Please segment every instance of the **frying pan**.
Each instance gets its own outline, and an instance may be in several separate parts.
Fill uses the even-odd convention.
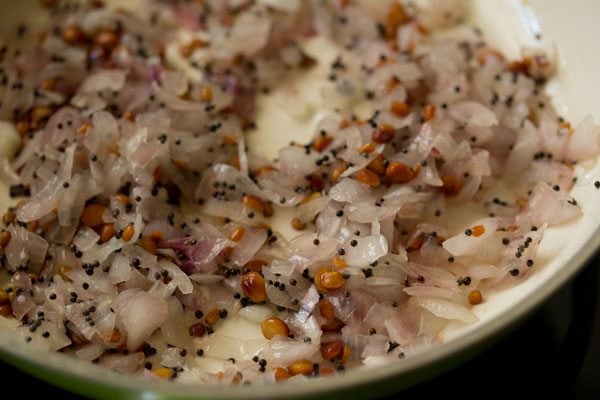
[[[521,321],[577,274],[600,245],[600,207],[596,206],[600,193],[593,185],[600,176],[600,167],[590,164],[577,166],[578,181],[572,193],[581,205],[584,215],[575,223],[549,229],[542,243],[535,273],[519,284],[489,296],[484,303],[473,309],[481,321],[468,327],[450,328],[444,333],[444,343],[417,355],[387,366],[353,369],[335,378],[309,380],[300,384],[286,383],[270,386],[230,387],[177,384],[121,375],[61,354],[37,352],[19,342],[0,324],[0,357],[16,367],[49,382],[75,392],[97,398],[175,399],[192,398],[244,399],[257,398],[371,398],[414,385],[444,372],[483,350]],[[469,2],[471,21],[480,27],[487,39],[509,56],[518,57],[521,46],[542,45],[557,53],[559,58],[559,74],[546,86],[558,112],[575,122],[591,113],[597,121],[600,116],[600,80],[594,75],[600,62],[600,41],[596,40],[600,29],[595,18],[600,14],[600,2],[581,0],[473,0]],[[0,37],[14,31],[18,23],[36,24],[42,21],[42,12],[36,0],[22,0],[16,3],[4,1],[0,3]],[[9,202],[6,187],[0,189],[0,205],[4,208]],[[137,0],[109,1],[120,6],[134,7]],[[541,41],[535,37],[541,33]]]

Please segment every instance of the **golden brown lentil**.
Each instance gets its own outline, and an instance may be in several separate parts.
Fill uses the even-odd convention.
[[[341,358],[344,350],[344,343],[339,340],[334,341],[321,344],[321,355],[325,360],[332,361],[336,359]]]
[[[107,210],[107,207],[103,205],[94,203],[87,206],[84,209],[81,216],[81,220],[84,225],[91,228],[96,228],[104,225],[103,216]]]
[[[306,224],[296,217],[294,217],[291,222],[292,227],[295,229],[300,231],[305,229],[306,228]]]
[[[290,376],[290,374],[287,369],[280,367],[276,367],[278,368],[274,368],[273,372],[274,374],[275,380],[279,382],[282,381],[287,380]]]
[[[305,359],[301,359],[292,363],[288,367],[288,371],[291,376],[300,375],[300,374],[305,375],[309,375],[313,372],[314,368],[314,364],[310,361]]]
[[[7,317],[13,316],[12,315],[12,306],[9,304],[3,304],[5,305],[0,305],[0,316]]]
[[[267,339],[271,340],[273,337],[278,336],[288,337],[290,333],[290,329],[289,328],[284,321],[276,317],[272,317],[264,320],[261,324],[261,329],[263,336]]]
[[[211,326],[215,324],[219,321],[220,317],[220,311],[217,307],[209,312],[208,312],[205,318],[205,320],[206,324],[211,325]]]
[[[251,195],[246,195],[242,197],[242,204],[256,211],[262,212],[264,208],[264,204],[263,200],[255,196]]]
[[[321,152],[325,150],[332,142],[333,141],[333,137],[329,136],[325,135],[327,136],[320,136],[314,141],[313,145],[313,149],[319,152]]]
[[[408,104],[404,102],[394,100],[393,102],[392,100],[390,107],[390,111],[397,116],[403,118],[409,115],[410,113],[410,108]]]
[[[483,298],[481,292],[478,290],[474,290],[470,292],[469,291],[468,297],[469,303],[472,305],[480,304],[483,300]]]
[[[122,240],[125,242],[129,242],[132,238],[135,232],[135,230],[133,224],[129,224],[123,229],[123,233]]]
[[[397,184],[402,184],[407,183],[415,179],[418,174],[417,170],[403,163],[399,162],[391,162],[387,167],[385,173],[386,178],[392,183]]]
[[[245,228],[241,227],[237,227],[230,233],[229,238],[229,239],[235,242],[238,242],[242,240],[246,232]]]
[[[324,299],[319,301],[318,306],[319,311],[321,316],[327,320],[330,321],[334,318],[335,309],[330,301],[326,299]]]
[[[363,169],[359,171],[356,174],[355,178],[360,182],[372,187],[377,186],[380,184],[380,179],[378,175],[372,171],[368,169]]]
[[[450,197],[454,197],[458,195],[463,186],[462,180],[456,176],[452,175],[447,175],[441,177],[443,184],[441,189],[445,196]]]
[[[484,234],[485,232],[485,228],[484,226],[479,224],[480,225],[476,225],[471,228],[472,234],[474,237],[478,237]]]
[[[334,318],[322,325],[321,328],[323,332],[334,333],[340,332],[341,330],[345,325],[343,321],[336,317],[334,317]]]
[[[346,281],[343,276],[342,272],[338,270],[333,269],[329,267],[320,267],[315,274],[314,280],[316,288],[321,292],[327,292],[339,289],[344,286]]]
[[[261,274],[255,271],[250,271],[242,277],[241,283],[241,287],[245,295],[251,300],[255,303],[259,303],[263,302],[267,300],[267,296],[265,284],[265,280]]]
[[[172,377],[173,373],[173,371],[169,368],[168,368],[162,367],[164,368],[159,368],[154,370],[153,373],[157,376],[164,379],[168,379]]]
[[[7,246],[11,239],[11,235],[10,231],[8,231],[4,230],[0,232],[0,250],[4,249]]]
[[[436,113],[436,109],[435,105],[431,104],[428,104],[423,108],[422,113],[422,117],[425,122],[426,122],[434,118]]]

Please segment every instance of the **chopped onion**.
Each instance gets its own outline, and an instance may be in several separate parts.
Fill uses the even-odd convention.
[[[388,252],[388,247],[386,239],[381,235],[363,237],[350,241],[350,245],[346,244],[346,255],[344,259],[348,265],[360,267],[366,266],[376,261],[381,257],[385,256]]]
[[[95,5],[67,8],[53,16],[47,31],[59,31],[0,59],[4,82],[0,89],[0,134],[0,174],[16,204],[2,216],[6,226],[0,237],[12,317],[7,319],[19,337],[42,349],[61,351],[115,370],[158,378],[150,369],[169,368],[180,379],[210,383],[275,382],[273,370],[303,359],[320,366],[341,364],[326,358],[326,343],[343,341],[345,365],[379,365],[421,352],[442,341],[445,328],[479,321],[471,309],[473,290],[490,293],[530,276],[547,227],[572,222],[584,213],[570,193],[578,175],[599,153],[598,130],[590,116],[577,125],[561,120],[540,85],[556,70],[556,56],[526,49],[521,60],[508,61],[466,25],[453,26],[467,11],[458,0],[436,0],[421,10],[395,2],[352,1],[347,4],[326,1],[232,0],[224,2],[161,1],[135,13]],[[266,339],[260,325],[268,318],[279,317],[291,332]],[[281,113],[257,109],[265,105],[279,107]],[[197,361],[192,352],[202,350],[207,358]],[[289,381],[306,381],[303,373]],[[283,124],[271,125],[271,116]]]
[[[409,301],[413,304],[424,308],[433,313],[435,315],[447,319],[459,320],[471,324],[478,321],[478,319],[468,308],[461,304],[454,303],[444,299],[426,296],[419,296],[417,297],[412,297]]]
[[[117,312],[119,319],[124,324],[125,332],[127,336],[127,348],[131,351],[135,350],[158,328],[163,324],[168,317],[168,309],[167,304],[164,300],[154,297],[144,291],[139,291],[128,298],[121,304]]]

